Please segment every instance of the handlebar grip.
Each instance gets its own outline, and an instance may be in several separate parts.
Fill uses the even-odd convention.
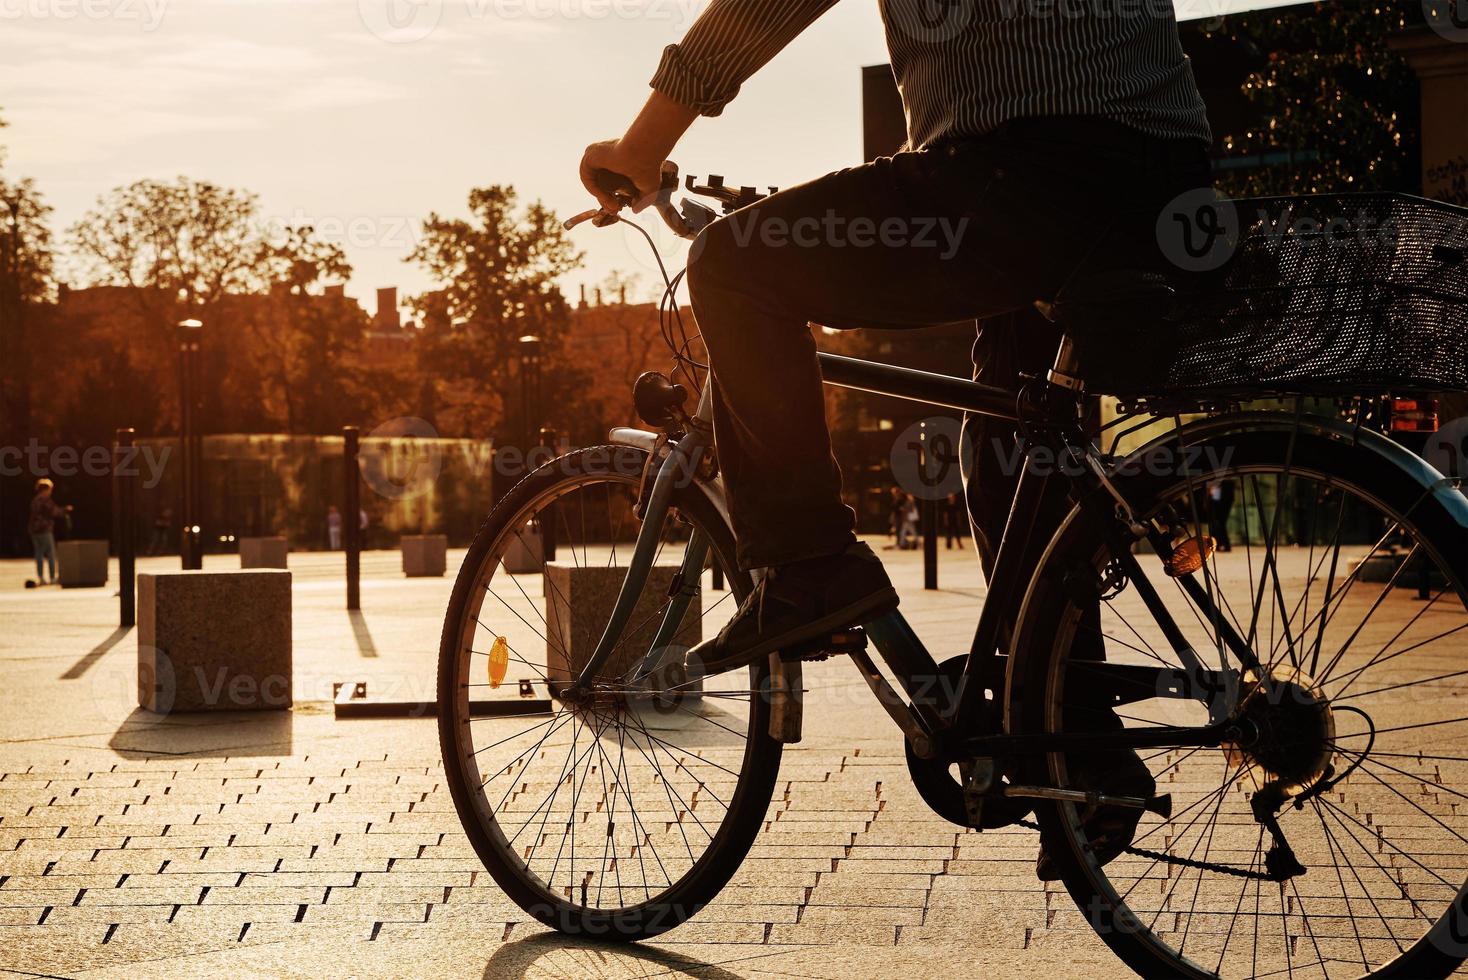
[[[636,202],[641,195],[637,187],[629,178],[609,170],[597,169],[593,171],[593,180],[601,191],[617,200],[622,206],[629,206]]]

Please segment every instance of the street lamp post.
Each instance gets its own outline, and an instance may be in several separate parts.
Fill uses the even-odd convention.
[[[198,417],[202,392],[199,377],[200,343],[203,323],[195,318],[178,322],[180,361],[180,438],[182,457],[182,478],[180,492],[181,533],[180,542],[181,567],[186,570],[202,569],[202,495],[201,478],[202,437],[199,432]]]
[[[532,440],[542,420],[537,417],[540,409],[540,382],[541,378],[540,357],[542,341],[537,335],[520,336],[521,355],[522,413],[523,429],[522,449],[527,453],[531,450]]]

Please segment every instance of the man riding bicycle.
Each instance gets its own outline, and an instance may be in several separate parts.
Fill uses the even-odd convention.
[[[1179,39],[1172,1],[1043,3],[1009,0],[940,4],[927,0],[881,0],[888,45],[908,120],[908,150],[786,190],[707,227],[692,248],[688,276],[692,305],[713,370],[715,435],[742,567],[767,569],[758,586],[720,634],[691,651],[709,673],[726,670],[893,609],[899,600],[877,556],[854,536],[854,513],[842,503],[840,471],[832,455],[811,322],[839,328],[910,327],[989,317],[1053,299],[1078,277],[1117,268],[1161,267],[1155,224],[1164,205],[1187,190],[1211,186],[1207,113]],[[680,43],[668,47],[651,82],[653,93],[622,138],[589,145],[580,165],[584,185],[610,213],[622,206],[597,177],[607,171],[635,184],[644,207],[660,187],[662,164],[698,115],[717,115],[749,78],[836,0],[714,0]],[[1013,432],[971,419],[965,425],[969,507],[986,573],[991,572],[1019,475],[1012,462]],[[1011,388],[1055,361],[1059,331],[981,329],[973,352],[977,379]],[[1107,791],[1149,794],[1152,776],[1133,753],[1109,753],[1095,759]],[[1100,809],[1087,828],[1107,853],[1128,843],[1141,811]],[[1042,533],[1055,527],[1069,507],[1064,480],[1055,479],[1047,491]],[[1102,657],[1098,605],[1077,641],[1076,658]]]

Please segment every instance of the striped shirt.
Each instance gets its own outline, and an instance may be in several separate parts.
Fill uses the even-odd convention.
[[[1158,137],[1212,140],[1205,107],[1179,39],[1172,0],[879,0],[894,74],[908,116],[909,147],[921,148],[939,140],[983,135],[1011,119],[1042,116],[1090,116],[1111,119]],[[718,115],[743,83],[837,0],[712,0],[681,43],[667,46],[651,87],[705,115]]]

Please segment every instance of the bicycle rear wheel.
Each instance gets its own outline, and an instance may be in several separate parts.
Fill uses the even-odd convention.
[[[1215,617],[1148,553],[1137,557],[1204,665],[1238,671],[1236,682],[1219,694],[1236,736],[1219,747],[1160,746],[1140,752],[1159,789],[1174,798],[1170,816],[1145,813],[1130,850],[1104,866],[1088,844],[1083,805],[1056,802],[1038,808],[1044,844],[1087,923],[1139,974],[1151,977],[1442,977],[1468,956],[1468,750],[1468,674],[1465,533],[1431,492],[1348,442],[1285,432],[1237,432],[1210,436],[1190,473],[1142,473],[1117,484],[1144,521],[1159,519],[1180,539],[1208,536],[1208,488],[1230,480],[1236,489],[1232,553],[1213,553],[1194,575],[1218,611]],[[1066,714],[1088,706],[1088,665],[1071,651],[1095,626],[1083,616],[1082,582],[1100,582],[1110,560],[1099,529],[1075,514],[1054,538],[1030,589],[1016,640],[1009,722],[1011,731],[1076,733]],[[1182,669],[1181,661],[1131,587],[1103,603],[1099,628],[1109,662]],[[1127,729],[1205,727],[1211,705],[1159,691],[1114,709]],[[1030,780],[1061,786],[1105,783],[1093,756],[1056,752],[1027,760]],[[1275,874],[1284,862],[1254,803],[1272,816],[1304,873]],[[1263,669],[1246,672],[1221,636],[1227,626],[1243,638]]]
[[[589,686],[591,696],[571,703],[560,695],[585,662],[607,622],[640,526],[633,509],[646,453],[626,447],[594,447],[563,456],[527,476],[499,504],[474,539],[456,582],[442,637],[439,671],[440,737],[449,786],[468,838],[496,882],[524,911],[561,932],[593,937],[640,939],[674,928],[711,900],[735,873],[765,819],[783,747],[770,737],[767,664],[691,683],[673,674],[640,675],[674,593],[691,534],[701,534],[710,558],[688,573],[700,590],[665,650],[676,655],[726,622],[751,584],[735,565],[732,535],[716,510],[696,486],[679,488],[661,532],[659,556],[612,657]],[[709,587],[713,562],[722,567],[730,592]]]

